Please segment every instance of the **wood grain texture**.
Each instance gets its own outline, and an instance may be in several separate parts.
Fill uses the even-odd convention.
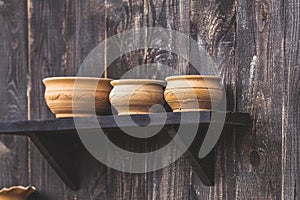
[[[64,16],[65,29],[64,34],[66,48],[65,57],[65,68],[64,75],[76,75],[78,69],[91,50],[104,40],[105,30],[105,1],[101,0],[90,0],[70,1],[66,1]],[[106,199],[106,166],[100,163],[90,155],[90,153],[85,150],[81,150],[79,153],[80,172],[79,177],[79,183],[81,187],[78,191],[71,191],[69,188],[65,190],[65,199]],[[99,63],[97,67],[101,68],[104,67],[104,63]]]
[[[43,97],[44,95],[44,87],[42,81],[43,78],[50,76],[58,76],[63,75],[64,71],[63,64],[63,57],[65,50],[63,28],[63,15],[65,7],[65,2],[58,3],[54,1],[28,1],[29,13],[28,12],[29,20],[29,53],[30,87],[30,93],[29,97],[30,107],[29,111],[30,119],[39,119],[52,118],[53,114],[49,110],[46,105]],[[50,166],[32,142],[30,142],[29,156],[30,176],[30,183],[38,188],[38,193],[34,195],[34,199],[61,199],[65,194],[65,186],[58,176]]]
[[[191,188],[191,169],[189,164],[185,158],[181,158],[170,166],[158,171],[144,174],[130,174],[116,171],[112,169],[108,169],[107,177],[108,181],[107,190],[107,199],[188,199]],[[180,31],[189,35],[189,2],[185,1],[155,1],[151,0],[125,1],[111,0],[107,1],[109,6],[108,13],[107,29],[108,33],[108,37],[121,32],[135,28],[136,29],[144,27],[162,27]],[[108,72],[109,77],[116,78],[122,77],[129,70],[133,71],[126,77],[135,78],[163,78],[171,72],[167,69],[160,69],[158,65],[163,64],[178,70],[185,75],[188,64],[177,56],[165,51],[154,49],[146,49],[134,51],[124,55],[113,63],[113,66],[110,66]],[[155,63],[155,73],[153,74],[146,68],[136,67],[137,65]],[[169,38],[168,45],[176,44],[176,38]],[[128,146],[134,149],[135,143],[129,143]],[[128,44],[120,39],[120,46]],[[157,144],[150,144],[154,149]],[[117,159],[118,154],[111,157]],[[176,148],[170,155],[175,154]]]
[[[125,31],[147,27],[161,27],[179,31],[188,35],[189,35],[189,2],[179,0],[175,1],[162,1],[144,0],[132,1],[110,0],[107,3],[107,33],[108,37]],[[108,76],[112,78],[119,78],[123,77],[130,78],[139,78],[162,79],[169,75],[173,75],[172,69],[177,70],[182,74],[186,73],[188,65],[187,61],[185,61],[178,56],[165,50],[148,48],[130,51],[132,40],[128,41],[123,38],[119,38],[118,43],[120,47],[130,52],[124,54],[109,66],[108,71]],[[167,48],[172,45],[178,45],[175,36],[170,35],[169,40],[167,41],[161,41],[156,38],[152,38],[152,44],[155,42],[160,42],[165,43]],[[142,44],[146,42],[141,38],[134,38],[134,40],[138,40]],[[140,66],[148,64],[152,64],[151,67]]]
[[[0,121],[18,120],[27,120],[27,99],[26,95],[27,79],[27,38],[26,34],[27,24],[27,18],[26,14],[27,6],[25,1],[17,1],[5,0],[0,2],[0,85],[0,110],[1,112]],[[19,184],[26,185],[28,184],[27,163],[27,141],[25,137],[11,136],[0,136],[0,188],[4,187],[8,187]]]
[[[29,61],[31,73],[31,85],[30,102],[31,106],[30,113],[31,119],[44,119],[53,118],[53,114],[51,114],[44,101],[44,87],[42,84],[42,78],[53,76],[75,76],[81,63],[87,55],[97,44],[103,40],[104,32],[104,1],[100,0],[94,1],[40,1],[32,0],[30,3],[30,16],[29,20],[31,29],[29,30],[30,40],[30,56]],[[37,186],[39,192],[33,199],[105,199],[106,194],[105,190],[106,180],[106,168],[95,160],[84,150],[79,153],[80,166],[80,190],[74,191],[66,187],[33,144],[30,144],[30,149],[31,183]]]
[[[107,0],[106,10],[107,14],[106,23],[107,38],[119,33],[129,30],[137,28],[145,27],[147,24],[144,9],[148,9],[147,5],[143,4],[148,1],[140,0],[136,1],[122,0]],[[124,54],[114,61],[111,65],[107,66],[108,68],[108,77],[111,78],[116,79],[120,78],[124,75],[130,70],[134,70],[130,75],[126,75],[132,78],[138,78],[137,76],[143,75],[143,70],[137,68],[133,69],[136,66],[142,65],[147,63],[145,55],[146,55],[146,49],[134,50],[130,50],[130,46],[129,46],[132,41],[128,41],[123,38],[119,37],[117,43],[119,47],[126,50],[131,52]],[[140,38],[136,38],[136,40],[140,41]]]
[[[163,27],[183,32],[196,40],[201,48],[205,48],[217,64],[226,86],[229,110],[245,112],[249,112],[254,120],[252,128],[230,129],[221,137],[216,147],[215,187],[205,187],[193,172],[187,160],[183,157],[168,167],[155,172],[144,174],[128,174],[109,169],[100,164],[86,151],[80,151],[80,190],[72,191],[67,188],[32,144],[27,145],[26,138],[0,136],[0,187],[15,184],[34,184],[39,191],[32,199],[153,199],[299,199],[300,184],[299,111],[299,76],[300,70],[299,39],[300,5],[297,0],[274,1],[268,0],[247,1],[221,0],[186,0],[161,1],[157,0],[87,0],[70,1],[30,0],[28,18],[26,1],[0,0],[0,100],[1,120],[22,120],[27,118],[27,104],[26,91],[29,90],[29,115],[31,119],[42,119],[53,118],[43,99],[44,86],[41,81],[44,77],[52,76],[75,75],[79,66],[90,51],[105,38],[127,30],[149,26],[154,27]],[[128,70],[133,69],[133,77],[162,78],[171,73],[159,64],[167,65],[183,74],[198,73],[186,61],[169,52],[155,49],[143,49],[124,54],[113,63],[107,72],[111,78],[121,78]],[[147,68],[134,69],[136,65],[155,63],[157,72],[150,76]],[[169,44],[176,44],[176,38],[170,38]],[[124,46],[128,44],[120,39],[119,45]],[[128,148],[135,148],[134,144],[127,143]],[[27,73],[29,73],[29,83],[27,88]],[[27,33],[27,20],[30,26]],[[152,149],[158,144],[151,144]],[[29,38],[27,50],[27,34]]]
[[[299,107],[300,103],[300,52],[300,5],[299,1],[287,0],[289,1],[285,1],[284,10],[284,25],[285,23],[284,46],[285,69],[284,77],[285,77],[283,105],[284,109],[282,114],[283,122],[282,145],[282,174],[283,172],[282,181],[282,199],[299,199],[300,187],[300,141],[299,137],[300,123],[300,111]]]
[[[235,22],[236,18],[235,7],[235,1],[229,0],[224,1],[220,0],[207,1],[203,0],[191,0],[190,29],[192,38],[197,41],[199,47],[206,50],[218,67],[219,74],[223,79],[224,86],[226,87],[227,105],[227,110],[235,110],[236,89],[235,48],[235,39],[236,35],[235,30]],[[234,199],[235,196],[236,180],[235,168],[236,164],[236,142],[235,131],[233,128],[223,133],[223,134],[215,148],[215,157],[216,161],[215,172],[215,187],[210,187],[204,186],[196,175],[193,174],[192,191],[190,195],[190,199]],[[205,66],[208,69],[202,70],[208,73],[216,72],[212,69],[212,66]],[[188,72],[192,74],[197,73],[193,69]]]
[[[236,60],[237,66],[237,110],[248,112],[252,115],[253,121],[253,127],[251,131],[247,131],[242,134],[237,135],[237,141],[239,145],[237,156],[237,165],[236,172],[238,175],[236,193],[236,199],[247,199],[251,198],[260,199],[280,199],[282,187],[282,133],[284,133],[282,120],[282,116],[284,108],[282,100],[284,95],[285,73],[283,45],[284,28],[282,6],[282,1],[262,1],[253,2],[247,1],[238,1],[237,8],[237,56]]]

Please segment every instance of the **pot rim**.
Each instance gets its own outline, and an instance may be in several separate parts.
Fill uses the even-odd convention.
[[[112,86],[114,86],[122,84],[122,85],[126,84],[130,85],[131,84],[154,84],[164,86],[166,85],[166,82],[163,80],[147,79],[121,79],[117,80],[114,80],[110,82]]]
[[[214,79],[220,81],[221,81],[222,77],[218,76],[208,75],[179,75],[175,76],[171,76],[165,78],[167,79],[164,80],[169,81],[175,80],[190,79]]]
[[[18,191],[19,195],[25,195],[26,197],[30,195],[31,194],[36,191],[36,188],[33,186],[26,186],[28,187],[20,186],[14,186],[7,188],[5,187],[0,190],[0,196],[5,195],[9,196],[10,195],[15,191]],[[14,193],[13,195],[15,195]]]
[[[113,79],[108,78],[104,78],[90,77],[81,77],[67,76],[63,77],[64,76],[60,77],[48,77],[43,79],[43,83],[51,81],[64,80],[92,80],[97,81],[95,80],[100,81],[100,80],[103,81],[107,81],[109,82],[113,80]]]

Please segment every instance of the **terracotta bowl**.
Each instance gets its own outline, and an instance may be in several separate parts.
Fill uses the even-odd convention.
[[[165,89],[164,95],[167,102],[173,110],[175,112],[193,111],[210,110],[212,109],[212,101],[216,106],[220,100],[221,100],[223,96],[223,92],[220,83],[221,77],[212,76],[190,75],[183,75],[181,76],[172,76],[166,78],[167,84],[166,91]]]
[[[13,186],[15,187],[8,188],[4,188],[0,190],[0,200],[26,200],[28,196],[30,196],[36,189],[33,187],[32,186],[28,187],[18,186]]]
[[[165,81],[158,80],[144,79],[123,79],[121,80],[116,80],[111,82],[111,85],[114,87],[110,94],[109,98],[111,103],[118,112],[118,115],[139,114],[147,114],[151,112],[151,107],[156,104],[163,105],[164,101],[163,94],[163,88],[165,85]]]
[[[57,118],[82,117],[91,116],[96,114],[99,115],[104,115],[110,112],[109,94],[112,88],[110,84],[111,79],[94,78],[84,77],[55,77],[43,79],[43,82],[46,86],[45,97],[46,102],[51,111],[55,114]],[[92,104],[93,100],[96,104]]]

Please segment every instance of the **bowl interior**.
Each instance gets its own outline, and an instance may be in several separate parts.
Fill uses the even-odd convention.
[[[111,85],[113,86],[120,85],[142,85],[151,84],[165,86],[166,84],[166,82],[162,80],[146,79],[119,79],[121,80],[117,80],[111,81]]]
[[[178,76],[171,76],[166,78],[166,81],[180,80],[185,79],[199,79],[210,80],[221,81],[222,77],[217,76],[205,75],[182,75]]]
[[[92,90],[97,88],[98,89],[111,90],[112,88],[111,84],[109,83],[113,80],[111,79],[100,78],[90,77],[50,77],[52,78],[47,78],[43,79],[43,82],[46,87],[46,91],[53,90],[69,90],[73,89],[80,90]]]

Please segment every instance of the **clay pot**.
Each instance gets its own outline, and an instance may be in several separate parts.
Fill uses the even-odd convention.
[[[46,102],[51,111],[55,114],[57,118],[82,117],[91,116],[96,114],[99,115],[104,115],[110,112],[109,94],[112,88],[110,84],[111,79],[94,78],[82,77],[55,77],[43,79],[43,83],[46,85],[45,98]],[[91,103],[95,101],[95,104]]]
[[[13,186],[15,187],[8,188],[4,188],[0,190],[0,200],[26,200],[28,196],[30,196],[34,191],[35,193],[35,188],[33,187]]]
[[[172,76],[166,78],[167,84],[166,91],[165,89],[164,95],[167,102],[173,110],[175,112],[192,111],[211,110],[213,101],[215,106],[221,100],[223,96],[223,92],[220,83],[221,77],[212,76],[190,75],[183,75],[181,76]]]
[[[147,114],[151,112],[151,107],[156,104],[163,105],[164,101],[163,96],[163,88],[165,85],[165,81],[158,80],[144,79],[124,79],[122,80],[116,80],[111,82],[111,85],[114,87],[110,94],[109,98],[111,103],[118,112],[118,115],[139,114]]]

